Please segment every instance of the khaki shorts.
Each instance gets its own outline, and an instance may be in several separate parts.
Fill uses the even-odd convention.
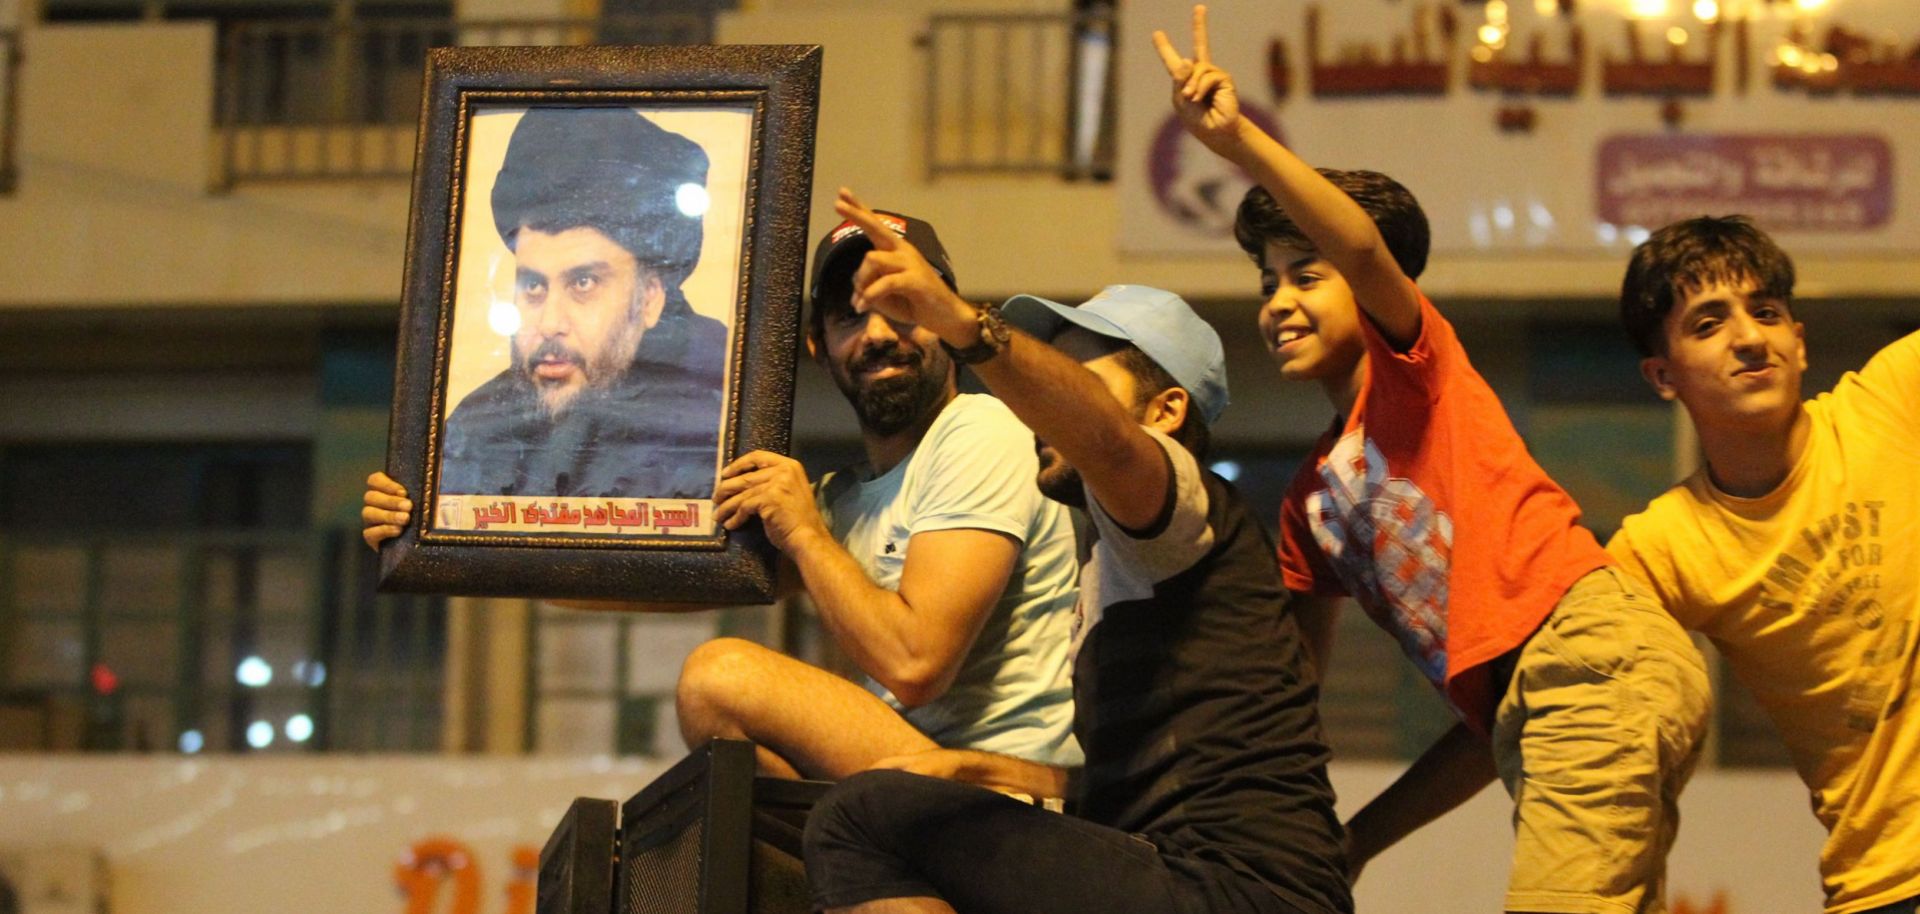
[[[1707,725],[1711,689],[1703,660],[1682,629],[1638,582],[1608,567],[1584,575],[1567,592],[1517,656],[1510,684],[1496,711],[1493,750],[1499,773],[1514,801],[1515,851],[1505,910],[1559,914],[1653,914],[1664,911],[1665,862],[1678,828],[1677,797],[1694,768]]]

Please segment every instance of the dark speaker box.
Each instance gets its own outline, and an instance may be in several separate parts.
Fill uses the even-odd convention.
[[[559,825],[550,836],[541,852],[537,882],[536,914],[611,914],[615,896],[617,803],[611,800],[576,798]]]
[[[744,741],[716,740],[695,751],[621,806],[614,829],[611,801],[578,799],[548,842],[541,861],[537,914],[804,914],[811,910],[801,857],[801,838],[808,812],[830,784],[756,777],[754,745]]]

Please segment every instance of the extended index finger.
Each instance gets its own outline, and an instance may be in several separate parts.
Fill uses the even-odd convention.
[[[889,251],[899,249],[899,237],[858,199],[850,188],[841,187],[835,211],[859,225],[876,250]]]
[[[1155,30],[1152,35],[1153,44],[1169,74],[1177,78],[1181,78],[1183,68],[1187,66],[1187,62],[1177,51],[1163,30]]]
[[[1196,4],[1193,10],[1194,56],[1195,64],[1207,64],[1211,62],[1206,20],[1207,7],[1203,4]]]

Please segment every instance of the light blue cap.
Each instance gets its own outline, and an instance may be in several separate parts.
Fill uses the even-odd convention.
[[[1111,285],[1077,308],[1029,295],[1014,296],[1001,307],[1005,320],[1042,340],[1050,340],[1069,325],[1133,344],[1185,389],[1208,424],[1214,423],[1229,401],[1224,351],[1218,334],[1180,296],[1164,290],[1140,285]]]

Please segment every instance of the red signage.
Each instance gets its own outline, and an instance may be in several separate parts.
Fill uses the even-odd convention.
[[[455,838],[435,836],[414,843],[393,867],[393,879],[403,898],[403,914],[432,914],[438,910],[454,914],[478,914],[482,910],[481,885],[481,865],[468,845]],[[536,906],[536,876],[539,863],[539,850],[530,846],[518,846],[512,850],[510,862],[513,871],[506,888],[502,910],[507,914],[534,914]],[[450,897],[444,903],[440,898],[442,886],[450,886]]]

